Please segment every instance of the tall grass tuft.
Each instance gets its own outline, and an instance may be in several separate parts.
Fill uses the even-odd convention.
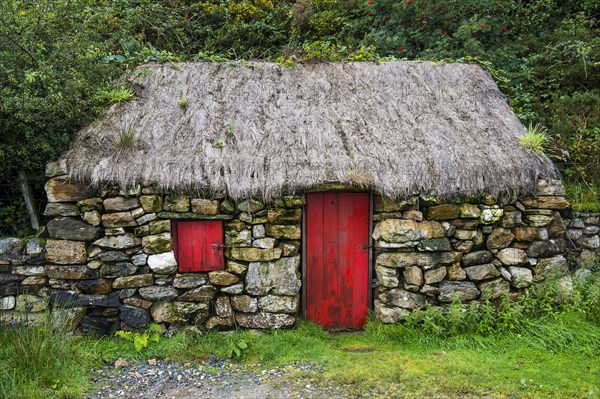
[[[544,148],[548,141],[549,140],[547,128],[539,124],[537,124],[534,126],[530,124],[525,133],[519,136],[519,144],[526,150],[535,154],[540,155],[544,155]]]
[[[0,364],[0,396],[7,399],[70,398],[80,397],[84,389],[88,385],[87,378],[92,362],[89,354],[81,350],[78,340],[71,335],[58,323],[53,323],[49,313],[39,324],[33,325],[20,324],[11,326],[0,325],[0,358],[4,359]]]

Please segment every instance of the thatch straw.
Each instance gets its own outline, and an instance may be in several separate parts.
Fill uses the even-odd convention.
[[[478,66],[463,64],[439,64],[430,62],[334,63],[315,64],[284,68],[272,63],[253,62],[242,65],[210,63],[153,64],[139,68],[131,79],[138,95],[131,103],[115,105],[102,119],[83,130],[68,152],[64,154],[72,177],[97,184],[116,183],[123,186],[156,184],[166,190],[199,189],[226,193],[234,198],[257,197],[268,199],[333,181],[367,187],[391,197],[402,197],[416,193],[444,196],[530,192],[539,178],[555,177],[555,170],[549,159],[529,154],[519,146],[518,137],[524,130],[490,76]],[[135,138],[128,150],[116,145],[126,129],[133,129]]]

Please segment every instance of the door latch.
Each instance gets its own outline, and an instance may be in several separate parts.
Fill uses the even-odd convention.
[[[365,250],[373,248],[373,246],[361,244],[360,243],[357,247],[357,249]]]

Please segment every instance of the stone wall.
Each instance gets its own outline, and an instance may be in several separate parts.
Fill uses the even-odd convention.
[[[45,251],[29,243],[26,249],[16,242],[10,251],[12,259],[4,259],[0,276],[2,309],[17,312],[21,302],[41,303],[31,311],[43,311],[47,302],[54,307],[60,305],[76,309],[82,318],[81,325],[84,332],[106,333],[119,328],[144,328],[149,322],[165,323],[171,326],[193,324],[207,329],[239,326],[249,328],[277,328],[294,325],[299,313],[301,224],[303,197],[285,197],[268,206],[253,200],[235,202],[225,198],[206,199],[174,194],[163,194],[150,187],[125,192],[113,187],[96,192],[67,180],[66,176],[53,176],[52,169],[46,187],[49,202],[46,209],[48,238]],[[199,220],[223,220],[225,233],[224,244],[225,270],[202,273],[179,273],[173,252],[170,232],[172,219]],[[29,262],[36,266],[18,266]],[[10,316],[4,311],[4,320]]]
[[[31,320],[41,317],[49,305],[72,326],[80,325],[84,332],[108,333],[115,330],[144,328],[150,322],[162,323],[171,329],[191,323],[204,329],[241,327],[266,329],[288,327],[295,323],[300,313],[301,222],[305,196],[287,196],[268,205],[252,200],[235,202],[227,198],[208,199],[160,191],[150,187],[121,191],[115,187],[95,191],[70,181],[56,168],[51,168],[46,188],[49,200],[45,213],[47,220],[47,238],[25,241],[12,238],[0,240],[0,321],[14,321],[26,313]],[[565,253],[570,246],[576,247],[576,255],[584,260],[599,254],[599,214],[575,214],[572,219],[562,219],[570,214],[559,182],[540,182],[537,198],[525,198],[507,205],[500,205],[490,197],[455,203],[443,203],[437,198],[414,197],[400,202],[374,196],[374,267],[374,308],[376,316],[384,322],[397,322],[410,311],[428,303],[442,305],[457,299],[465,301],[523,295],[535,280],[559,274],[568,288],[570,281]],[[171,220],[223,220],[225,233],[224,244],[225,270],[200,273],[179,273],[172,246]]]
[[[540,182],[536,198],[525,198],[508,205],[501,206],[492,198],[456,203],[443,203],[435,198],[413,198],[399,203],[382,198],[376,198],[374,211],[375,267],[377,287],[374,297],[375,315],[384,322],[397,322],[411,310],[425,305],[450,303],[456,299],[467,301],[479,299],[496,299],[504,295],[515,297],[525,293],[535,278],[542,279],[550,275],[563,275],[565,286],[570,284],[567,262],[563,255],[566,249],[565,233],[566,229],[560,212],[568,207],[560,182]]]
[[[571,258],[577,263],[585,264],[594,259],[600,259],[600,213],[581,213],[575,212],[571,217],[565,220],[565,224],[567,227],[567,238],[571,251]]]

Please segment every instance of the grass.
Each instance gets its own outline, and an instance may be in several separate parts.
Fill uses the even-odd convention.
[[[579,183],[564,181],[567,200],[571,203],[572,208],[577,211],[600,212],[600,187],[585,183]]]
[[[600,278],[598,265],[592,267],[596,273],[585,282],[577,282],[570,303],[556,302],[555,286],[549,283],[539,285],[520,303],[505,302],[466,307],[456,303],[444,312],[431,308],[423,310],[401,324],[385,325],[370,319],[362,332],[330,333],[309,322],[301,322],[292,330],[266,332],[238,331],[228,334],[213,332],[203,334],[191,327],[171,338],[161,338],[158,343],[150,342],[147,348],[137,351],[131,341],[119,338],[71,337],[54,328],[4,330],[0,336],[0,398],[78,398],[89,386],[88,377],[94,368],[121,358],[136,361],[153,358],[168,358],[190,363],[215,356],[244,364],[249,368],[258,363],[264,368],[305,362],[320,365],[322,371],[294,371],[290,383],[337,385],[358,396],[367,390],[377,397],[480,398],[598,398],[600,386]]]
[[[110,104],[130,101],[133,98],[134,94],[131,88],[123,84],[113,84],[109,83],[97,90],[97,96],[99,100],[105,103]]]
[[[544,155],[544,147],[548,141],[548,135],[547,128],[539,124],[537,124],[534,126],[530,124],[525,133],[519,136],[519,144],[525,149],[530,152],[540,155]]]

